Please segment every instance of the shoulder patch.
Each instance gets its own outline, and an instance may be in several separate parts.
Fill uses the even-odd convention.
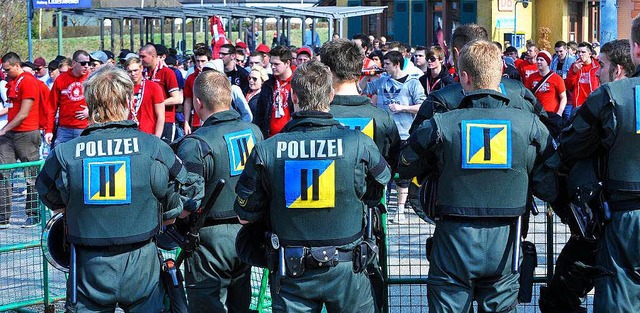
[[[84,194],[84,203],[90,205],[106,205],[131,204],[131,162],[129,156],[123,156],[121,157],[111,157],[89,158],[83,160]]]
[[[511,122],[507,120],[463,120],[461,124],[462,144],[462,168],[467,169],[504,169],[511,168],[512,156]]]
[[[375,127],[373,118],[359,117],[344,117],[340,118],[335,118],[339,123],[348,128],[354,130],[360,131],[372,139],[374,139],[374,127]]]
[[[224,137],[228,151],[229,161],[230,176],[236,176],[242,173],[245,167],[246,163],[251,151],[255,145],[255,139],[253,133],[250,129],[243,130],[231,133],[225,134]]]

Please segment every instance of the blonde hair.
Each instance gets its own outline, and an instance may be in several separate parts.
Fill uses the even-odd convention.
[[[126,120],[129,114],[129,103],[133,95],[133,83],[124,70],[111,65],[105,65],[98,70],[90,74],[83,86],[84,90],[84,94],[89,113],[89,120],[94,123],[101,123]]]
[[[262,81],[262,82],[266,82],[269,79],[267,71],[261,66],[260,65],[256,65],[251,68],[251,71],[255,71],[259,74]]]
[[[502,64],[501,51],[493,43],[485,40],[478,40],[464,46],[461,51],[458,61],[458,69],[459,73],[466,72],[472,80],[472,87],[475,89],[492,89],[498,87],[502,76]]]
[[[231,85],[225,74],[217,71],[204,71],[197,76],[194,83],[194,97],[200,100],[208,111],[212,111],[217,108],[229,109],[232,99],[231,92]]]

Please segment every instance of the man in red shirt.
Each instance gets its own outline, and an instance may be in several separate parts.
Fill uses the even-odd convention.
[[[49,114],[47,124],[54,125],[55,116],[58,109],[58,126],[55,133],[55,137],[54,146],[78,137],[81,133],[88,125],[88,111],[84,97],[83,84],[87,79],[89,72],[90,56],[85,50],[78,50],[73,54],[71,70],[63,73],[57,78],[52,87],[49,97],[49,103],[52,109]],[[53,136],[52,130],[46,130],[45,141],[49,144],[51,143]]]
[[[294,110],[291,96],[291,86],[290,84],[293,73],[291,66],[292,54],[288,48],[282,46],[278,46],[270,51],[270,62],[273,75],[263,85],[258,100],[258,110],[255,118],[255,122],[260,128],[265,138],[270,137],[280,132],[287,122],[289,121]]]
[[[193,122],[191,120],[193,105],[193,88],[195,80],[198,75],[202,70],[203,65],[211,60],[211,51],[207,48],[203,48],[194,50],[195,67],[194,72],[188,76],[185,82],[185,86],[183,91],[184,95],[184,118],[185,116],[184,131],[185,135],[189,134],[198,127],[201,127],[201,121],[196,111],[193,111]]]
[[[597,89],[600,85],[599,79],[597,78],[596,74],[599,68],[599,62],[591,55],[593,54],[591,46],[588,42],[583,42],[578,45],[577,52],[577,60],[573,64],[567,75],[565,82],[567,89],[572,91],[574,110],[583,104],[591,92]]]
[[[525,54],[525,61],[521,62],[517,68],[520,73],[521,78],[524,84],[526,85],[530,75],[533,73],[538,71],[538,68],[536,64],[536,60],[539,50],[537,46],[531,45],[527,50]]]
[[[562,117],[567,101],[566,91],[564,82],[561,76],[560,76],[550,69],[550,64],[552,60],[552,55],[548,52],[543,50],[538,53],[536,60],[538,71],[531,74],[525,86],[532,91],[543,107],[548,114],[549,120],[554,124],[557,131],[562,130],[563,122]]]
[[[143,69],[141,60],[136,57],[132,57],[125,62],[124,66],[129,76],[134,83],[134,96],[130,104],[130,108],[129,119],[137,122],[141,131],[146,133],[155,135],[161,139],[164,128],[165,120],[164,92],[158,84],[152,81],[143,78]]]
[[[139,49],[139,55],[143,65],[145,78],[159,84],[164,91],[165,99],[162,104],[165,106],[165,123],[161,139],[169,143],[182,136],[182,129],[178,128],[175,122],[175,106],[183,102],[183,95],[179,88],[175,73],[158,58],[156,50],[153,44],[148,44]]]
[[[2,67],[10,81],[7,86],[8,122],[0,131],[0,164],[8,164],[15,163],[18,159],[22,162],[35,161],[39,159],[39,149],[41,141],[39,129],[39,117],[40,93],[37,83],[37,78],[33,75],[24,71],[21,67],[20,57],[16,53],[10,52],[1,57]],[[10,179],[11,173],[0,173],[0,227],[6,228],[9,223],[11,213],[12,193],[12,183]],[[33,187],[35,175],[31,168],[27,168],[25,175],[27,179],[27,201],[25,209],[28,217],[24,225],[31,226],[39,223],[37,210],[38,206]]]

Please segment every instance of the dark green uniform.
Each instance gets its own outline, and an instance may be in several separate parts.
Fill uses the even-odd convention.
[[[237,199],[234,207],[239,217],[252,223],[269,218],[272,232],[278,236],[285,262],[277,265],[278,270],[271,274],[272,308],[274,312],[317,312],[325,304],[328,312],[374,312],[374,303],[370,282],[365,272],[354,273],[352,260],[353,246],[360,246],[363,236],[363,229],[366,206],[364,197],[368,178],[378,183],[380,192],[371,199],[380,200],[382,188],[390,179],[389,168],[372,140],[360,132],[349,130],[334,120],[330,114],[313,111],[296,112],[282,132],[256,145],[236,188]],[[288,268],[284,272],[280,270],[280,266]]]
[[[178,144],[177,153],[189,171],[199,176],[198,181],[205,185],[205,203],[212,192],[218,179],[223,178],[227,183],[210,212],[203,227],[200,231],[200,243],[191,257],[186,260],[185,277],[190,312],[247,312],[251,299],[251,290],[250,281],[251,267],[238,258],[235,247],[235,239],[240,227],[239,221],[233,209],[233,202],[235,198],[235,186],[247,159],[256,142],[262,140],[262,133],[256,125],[242,121],[239,114],[232,109],[211,115],[198,130],[191,135],[184,137]]]
[[[640,92],[640,67],[632,78],[620,80],[603,85],[591,94],[585,103],[576,112],[569,127],[563,131],[558,149],[562,162],[571,167],[577,160],[594,156],[600,151],[604,151],[607,160],[604,181],[605,193],[611,212],[611,220],[605,227],[600,240],[596,260],[598,265],[612,272],[613,276],[595,278],[594,312],[640,312],[640,306],[640,238],[637,234],[640,227],[640,169],[638,165],[640,158],[640,128],[639,123],[640,101],[637,96]]]
[[[431,118],[436,113],[444,113],[459,108],[465,95],[464,91],[460,83],[456,83],[445,87],[439,90],[432,92],[422,104],[411,126],[410,133],[416,130],[421,125],[423,121]],[[546,116],[546,113],[540,103],[531,92],[519,81],[503,77],[500,86],[502,93],[506,95],[510,98],[517,97],[517,100],[510,104],[510,105],[535,114],[539,116]],[[524,99],[524,102],[519,100],[520,98]]]
[[[552,141],[546,128],[535,114],[516,108],[525,104],[515,102],[519,99],[509,99],[497,91],[479,90],[467,94],[463,100],[465,108],[441,114],[437,114],[412,134],[400,157],[399,172],[402,176],[422,175],[435,171],[439,172],[436,213],[437,219],[433,242],[428,280],[428,299],[430,312],[468,312],[474,298],[483,312],[504,312],[515,311],[519,284],[519,275],[512,272],[512,260],[517,217],[525,213],[527,190],[530,184],[536,194],[543,199],[552,200],[556,195],[556,182],[554,172],[544,165],[543,159],[554,152]],[[427,164],[426,160],[437,160]]]
[[[159,312],[163,310],[163,289],[160,283],[160,264],[155,243],[151,240],[158,232],[163,219],[175,218],[183,209],[178,186],[184,187],[185,195],[197,201],[202,197],[202,189],[195,187],[182,163],[173,153],[170,147],[156,137],[139,131],[133,121],[123,121],[92,125],[85,130],[80,137],[55,147],[37,179],[36,186],[43,202],[51,209],[65,209],[68,242],[75,244],[77,256],[77,282],[78,302],[76,307],[67,302],[67,308],[71,311],[94,312],[113,311],[117,305],[126,311],[137,312]],[[68,294],[71,286],[68,282]]]

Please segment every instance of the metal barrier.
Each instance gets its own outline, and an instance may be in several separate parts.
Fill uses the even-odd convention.
[[[40,239],[41,232],[51,214],[39,201],[35,192],[31,186],[44,161],[33,162],[4,165],[0,166],[0,215],[8,209],[10,220],[9,228],[0,228],[0,307],[0,311],[15,309],[36,305],[42,305],[46,308],[51,308],[52,302],[64,299],[66,279],[62,272],[50,268],[42,255]],[[381,248],[381,262],[388,287],[387,312],[427,312],[426,281],[429,267],[425,254],[425,240],[432,235],[435,227],[421,220],[412,212],[402,212],[406,218],[400,222],[397,216],[392,224],[383,216],[386,236],[385,243]],[[539,286],[550,278],[553,272],[553,262],[557,257],[569,237],[569,228],[562,224],[539,203],[540,215],[531,218],[528,239],[536,245],[538,252],[538,265],[536,272],[533,303],[518,305],[519,312],[538,312],[537,301],[539,294]],[[252,302],[250,308],[259,312],[270,312],[271,299],[268,288],[268,270],[254,268],[252,272]],[[36,207],[41,218],[37,227],[26,227],[25,222],[29,214],[33,214],[32,207]],[[397,206],[395,191],[391,189],[389,201],[390,216],[395,215]],[[592,306],[592,296],[588,296],[584,303],[591,312]]]

